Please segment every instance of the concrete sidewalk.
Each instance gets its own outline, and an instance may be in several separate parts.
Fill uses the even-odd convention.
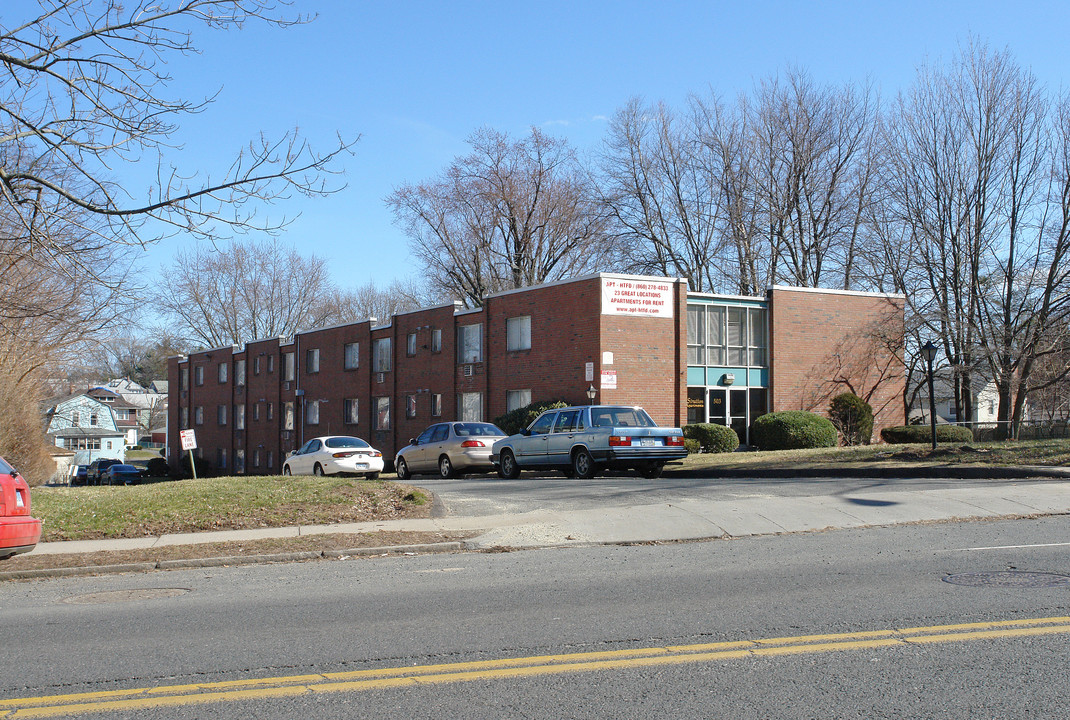
[[[735,537],[944,520],[1070,514],[1070,483],[1055,481],[1043,483],[915,491],[874,491],[851,494],[799,497],[768,495],[714,501],[688,500],[672,503],[557,512],[537,511],[520,514],[422,519],[179,534],[145,538],[41,543],[30,555],[83,553],[150,548],[175,545],[304,536],[335,533],[372,533],[378,531],[480,532],[462,545],[468,549],[477,550],[497,547],[526,548],[594,544],[660,542]]]

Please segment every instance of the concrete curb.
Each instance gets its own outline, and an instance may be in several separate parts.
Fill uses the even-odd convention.
[[[312,560],[395,555],[409,555],[460,552],[466,549],[463,543],[453,541],[440,543],[388,546],[369,548],[355,548],[347,550],[309,551],[286,553],[173,560],[163,560],[154,562],[12,571],[0,572],[0,581],[84,576],[164,570],[307,561]]]
[[[787,468],[757,469],[732,468],[706,469],[665,468],[663,475],[667,477],[720,478],[881,478],[998,479],[1026,479],[1041,478],[1070,480],[1070,468],[1047,466],[1025,466],[1003,467],[960,465],[941,466],[923,465],[906,467],[871,467],[864,470],[854,467]]]

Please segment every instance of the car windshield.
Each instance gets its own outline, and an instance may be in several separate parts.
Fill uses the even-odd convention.
[[[493,424],[485,423],[456,423],[454,426],[454,434],[459,437],[480,436],[504,436],[505,434],[502,430]]]
[[[656,424],[642,408],[629,408],[597,407],[591,409],[592,425],[600,427],[656,427]]]
[[[329,448],[367,448],[371,446],[368,443],[361,439],[354,437],[341,436],[328,438],[323,443]]]

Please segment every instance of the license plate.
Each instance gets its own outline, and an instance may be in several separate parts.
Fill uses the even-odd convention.
[[[365,463],[357,463],[356,462],[355,467],[359,469],[367,469],[369,464]]]
[[[641,438],[641,447],[653,447],[659,444],[657,440],[652,438]]]

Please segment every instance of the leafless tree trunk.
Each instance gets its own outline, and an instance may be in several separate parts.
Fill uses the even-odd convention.
[[[612,263],[613,249],[606,239],[604,220],[588,178],[568,145],[533,128],[529,136],[518,141],[491,129],[479,130],[468,140],[473,152],[457,159],[439,176],[419,185],[403,185],[386,199],[398,222],[410,238],[410,248],[428,278],[430,292],[441,297],[458,298],[471,307],[480,306],[485,295],[604,269]]]

